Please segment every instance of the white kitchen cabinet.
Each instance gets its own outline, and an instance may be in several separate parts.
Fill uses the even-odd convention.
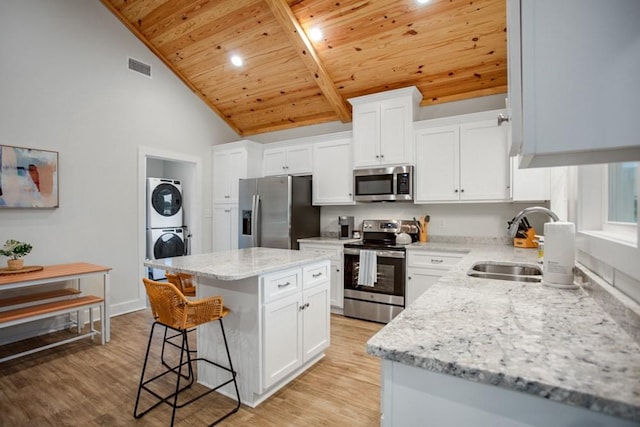
[[[240,141],[232,143],[214,146],[212,151],[213,159],[213,203],[238,203],[238,183],[239,179],[258,177],[261,173],[262,146],[252,141]]]
[[[331,269],[330,286],[330,301],[331,311],[342,314],[343,304],[344,285],[343,266],[343,244],[337,244],[333,243],[327,244],[300,242],[299,245],[300,251],[313,251],[330,256]]]
[[[212,148],[212,159],[213,169],[212,173],[213,203],[213,251],[220,251],[238,248],[238,205],[239,179],[252,178],[260,176],[262,171],[262,145],[246,140],[225,144],[217,145]]]
[[[513,137],[513,153],[520,154],[520,166],[528,167],[570,165],[640,160],[640,144],[637,139],[640,132],[640,85],[637,80],[640,67],[640,3],[636,0],[619,0],[613,4],[600,0],[508,0],[507,6],[509,102]]]
[[[411,250],[407,252],[407,274],[405,304],[407,307],[412,303],[430,287],[442,277],[454,266],[460,261],[465,254],[458,252],[438,252],[423,250]]]
[[[354,167],[381,166],[399,164],[413,164],[413,122],[417,115],[419,103],[422,98],[421,93],[414,87],[400,89],[349,99],[353,107],[353,141]]]
[[[338,205],[353,204],[353,171],[352,148],[352,141],[350,137],[344,137],[339,139],[315,143],[313,147],[313,189],[312,193],[313,199],[313,205]]]
[[[264,306],[264,375],[263,384],[266,389],[286,376],[302,364],[302,337],[303,329],[301,315],[302,302],[299,293],[289,297],[278,300]]]
[[[213,211],[214,227],[213,251],[224,251],[238,248],[238,204],[228,204],[226,205],[214,205]]]
[[[302,144],[304,145],[280,146],[273,148],[265,148],[263,158],[264,176],[283,175],[294,175],[311,174],[312,170],[312,144]]]
[[[262,347],[263,351],[263,369],[262,388],[267,389],[286,377],[328,347],[330,339],[329,296],[329,286],[330,264],[326,261],[295,269],[277,273],[277,276],[265,275],[262,280],[264,288],[263,320],[264,338]],[[297,286],[296,278],[302,278],[302,286]],[[281,294],[268,291],[283,289]]]
[[[501,201],[510,199],[510,167],[505,129],[498,126],[495,119],[436,127],[427,126],[416,129],[416,190],[415,203],[422,203],[450,201]]]
[[[551,196],[551,182],[550,178],[551,172],[550,168],[536,168],[522,169],[518,167],[518,162],[516,157],[511,157],[512,183],[512,201],[537,201],[550,200]]]

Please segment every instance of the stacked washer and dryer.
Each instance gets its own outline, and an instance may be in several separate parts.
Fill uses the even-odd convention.
[[[160,178],[147,178],[147,259],[159,259],[186,255],[188,251],[188,237],[187,228],[184,224],[183,215],[183,207],[182,186],[179,180]],[[162,280],[166,278],[163,270],[155,269],[149,269],[148,274],[151,280]]]

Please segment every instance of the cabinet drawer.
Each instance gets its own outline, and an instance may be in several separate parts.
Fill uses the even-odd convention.
[[[328,282],[330,278],[330,264],[328,261],[326,262],[315,264],[303,267],[303,284],[304,289],[308,289],[317,285]]]
[[[408,251],[408,266],[413,266],[435,268],[449,268],[457,264],[462,259],[463,255],[454,253],[436,252]]]
[[[300,292],[302,282],[301,278],[302,272],[299,268],[266,275],[262,277],[263,291],[263,302],[267,303],[274,300]]]

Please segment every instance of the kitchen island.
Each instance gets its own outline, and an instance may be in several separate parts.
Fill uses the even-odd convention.
[[[367,352],[382,358],[382,426],[411,425],[537,426],[627,426],[640,424],[640,347],[637,341],[640,328],[637,306],[627,300],[628,310],[623,315],[630,319],[624,330],[592,295],[599,294],[593,288],[607,285],[598,282],[598,278],[583,270],[580,274],[587,279],[578,290],[558,290],[538,284],[469,277],[466,273],[474,263],[481,261],[536,263],[536,250],[515,248],[505,245],[488,245],[428,243],[408,246],[406,251],[469,251],[456,265],[367,343]]]
[[[323,357],[330,340],[329,295],[330,265],[327,255],[269,248],[249,248],[180,257],[145,261],[145,266],[195,275],[197,298],[220,294],[231,313],[223,320],[243,405],[255,407]],[[198,351],[200,356],[225,364],[226,356],[218,321],[198,327]],[[199,364],[198,369],[198,383],[212,387],[229,379],[229,374],[212,368],[206,364]],[[234,399],[233,384],[218,391]]]

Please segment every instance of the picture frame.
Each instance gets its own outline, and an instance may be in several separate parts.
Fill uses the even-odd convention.
[[[4,145],[0,145],[0,209],[11,208],[59,208],[58,182],[58,152],[52,151],[28,148]]]

